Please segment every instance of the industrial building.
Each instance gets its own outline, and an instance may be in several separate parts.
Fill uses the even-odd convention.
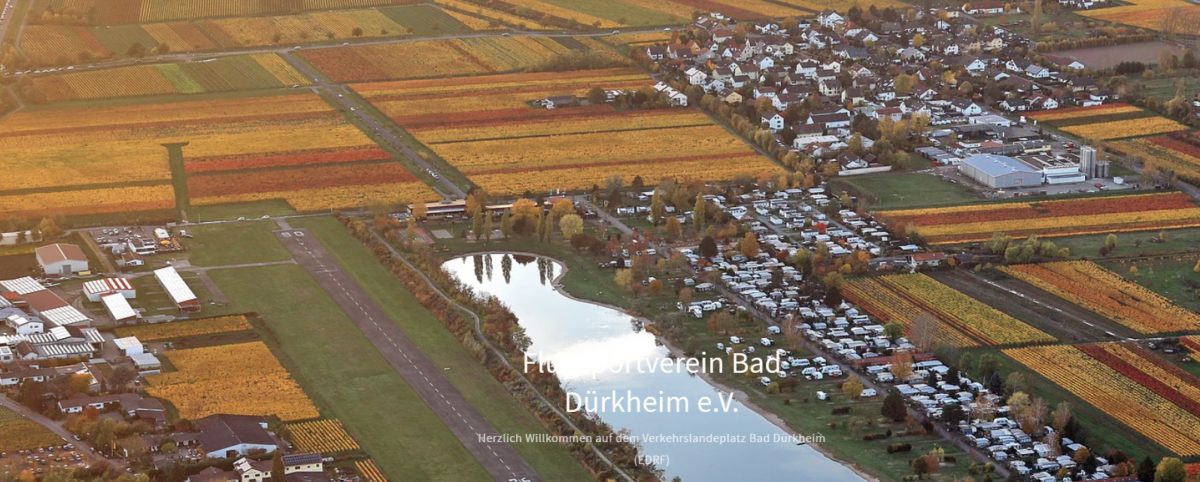
[[[170,266],[153,271],[154,276],[179,310],[184,313],[197,312],[201,310],[200,302],[193,292],[175,269],[174,267]]]
[[[40,247],[35,250],[36,259],[45,274],[49,276],[68,276],[89,270],[89,265],[87,257],[79,246],[73,244],[55,243]]]
[[[1043,154],[1035,155],[1019,156],[1018,160],[1041,171],[1045,183],[1053,185],[1084,182],[1086,178],[1080,171],[1079,164],[1070,160]]]
[[[136,298],[136,291],[126,278],[106,278],[105,279],[93,280],[85,282],[83,286],[83,290],[87,299],[92,302],[100,302],[102,297],[111,294],[119,294],[128,299],[132,299]]]
[[[1088,146],[1083,146],[1080,150],[1080,171],[1088,178],[1104,178],[1109,177],[1110,173],[1108,160],[1099,160],[1095,148]]]
[[[1039,186],[1043,183],[1044,176],[1042,171],[1013,157],[988,154],[977,154],[964,159],[958,166],[959,171],[964,175],[990,188],[1000,189]]]

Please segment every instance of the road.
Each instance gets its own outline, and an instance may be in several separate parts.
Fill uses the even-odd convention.
[[[345,271],[318,241],[302,229],[285,229],[275,232],[277,237],[329,296],[358,327],[384,357],[479,462],[494,480],[507,481],[531,481],[540,480],[530,465],[508,443],[482,443],[479,435],[500,436],[499,432],[471,406],[451,383],[442,375],[442,371],[428,359],[370,296]]]
[[[174,53],[138,58],[125,58],[33,70],[5,73],[11,77],[50,75],[68,71],[77,72],[148,63],[186,62],[216,58],[249,54],[294,52],[300,50],[314,50],[343,47],[349,45],[378,45],[408,43],[421,41],[496,37],[500,36],[525,37],[601,37],[614,35],[613,31],[603,32],[577,32],[567,31],[557,32],[509,31],[504,33],[490,32],[451,34],[432,36],[417,36],[394,38],[360,39],[346,40],[340,42],[300,45],[290,47],[280,46],[257,47],[213,52],[190,52]],[[660,31],[662,29],[632,29],[619,31],[622,33],[647,33]],[[14,4],[16,0],[4,0]]]
[[[92,447],[85,442],[79,441],[74,441],[74,436],[59,424],[52,420],[4,396],[0,395],[0,405],[19,414],[23,417],[46,428],[63,439],[65,443],[72,443],[76,449],[92,461],[108,461],[106,458],[96,453]]]
[[[431,185],[444,198],[466,198],[466,192],[443,175],[437,174],[438,170],[430,163],[422,158],[407,145],[396,132],[393,124],[384,125],[372,112],[377,112],[375,108],[344,85],[332,82],[327,76],[290,52],[285,52],[280,55],[301,73],[312,80],[314,88],[327,93],[327,98],[350,115],[352,121],[362,130],[369,135],[378,143],[402,153],[415,165],[424,170],[438,181],[436,185]]]
[[[609,225],[615,228],[623,234],[627,236],[633,234],[633,229],[611,214],[607,210],[601,209],[596,206],[585,196],[577,196],[576,201],[587,209],[589,209],[597,214],[599,218]]]

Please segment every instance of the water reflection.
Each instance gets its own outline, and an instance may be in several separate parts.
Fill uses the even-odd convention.
[[[550,259],[520,255],[489,254],[449,260],[444,267],[478,292],[495,295],[513,310],[532,343],[529,352],[551,363],[569,390],[582,394],[628,394],[631,398],[676,397],[687,399],[688,412],[652,413],[610,410],[599,414],[606,422],[642,437],[724,437],[724,444],[710,439],[701,441],[657,440],[642,443],[647,455],[664,462],[667,477],[680,476],[686,481],[766,480],[771,479],[842,482],[863,480],[846,467],[824,456],[809,446],[799,446],[788,440],[787,433],[735,400],[724,409],[706,413],[698,411],[699,399],[728,400],[727,396],[700,378],[682,371],[661,369],[671,358],[669,351],[629,316],[619,311],[570,299],[552,288],[552,281],[563,270],[560,264]],[[499,262],[503,275],[497,280],[490,275],[493,262]],[[764,441],[750,442],[752,436]]]

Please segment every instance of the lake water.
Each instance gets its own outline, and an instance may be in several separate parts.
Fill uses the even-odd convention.
[[[597,411],[603,420],[640,438],[646,457],[665,469],[668,479],[679,475],[685,482],[745,480],[863,481],[862,477],[806,445],[798,445],[786,432],[695,375],[668,365],[669,352],[652,334],[642,330],[629,315],[616,310],[567,298],[552,287],[552,280],[562,272],[563,266],[554,260],[526,256],[494,254],[463,257],[448,261],[443,267],[477,292],[495,295],[513,310],[532,343],[529,352],[553,364],[555,371],[573,393],[639,401],[643,411],[635,411],[630,403]],[[657,410],[648,400],[672,400],[658,405]],[[711,406],[702,411],[703,400],[710,400]]]

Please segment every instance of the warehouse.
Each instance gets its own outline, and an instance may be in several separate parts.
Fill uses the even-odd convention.
[[[106,310],[115,322],[119,322],[136,319],[138,315],[136,311],[132,308],[126,298],[119,294],[114,293],[103,296],[101,300]]]
[[[80,248],[75,244],[55,243],[40,247],[35,250],[36,259],[45,274],[51,276],[67,276],[77,273],[89,271],[88,259]]]
[[[184,313],[197,312],[201,310],[201,306],[198,299],[179,274],[174,267],[169,266],[154,271],[154,276],[179,310]]]
[[[1019,160],[1008,156],[983,154],[967,157],[959,166],[959,171],[964,175],[988,187],[999,189],[1038,186],[1043,182],[1043,172]]]
[[[106,279],[94,280],[85,282],[83,287],[85,295],[90,302],[100,302],[102,297],[112,294],[119,294],[127,299],[132,299],[136,298],[136,291],[129,282],[129,281],[123,278],[104,278]]]

